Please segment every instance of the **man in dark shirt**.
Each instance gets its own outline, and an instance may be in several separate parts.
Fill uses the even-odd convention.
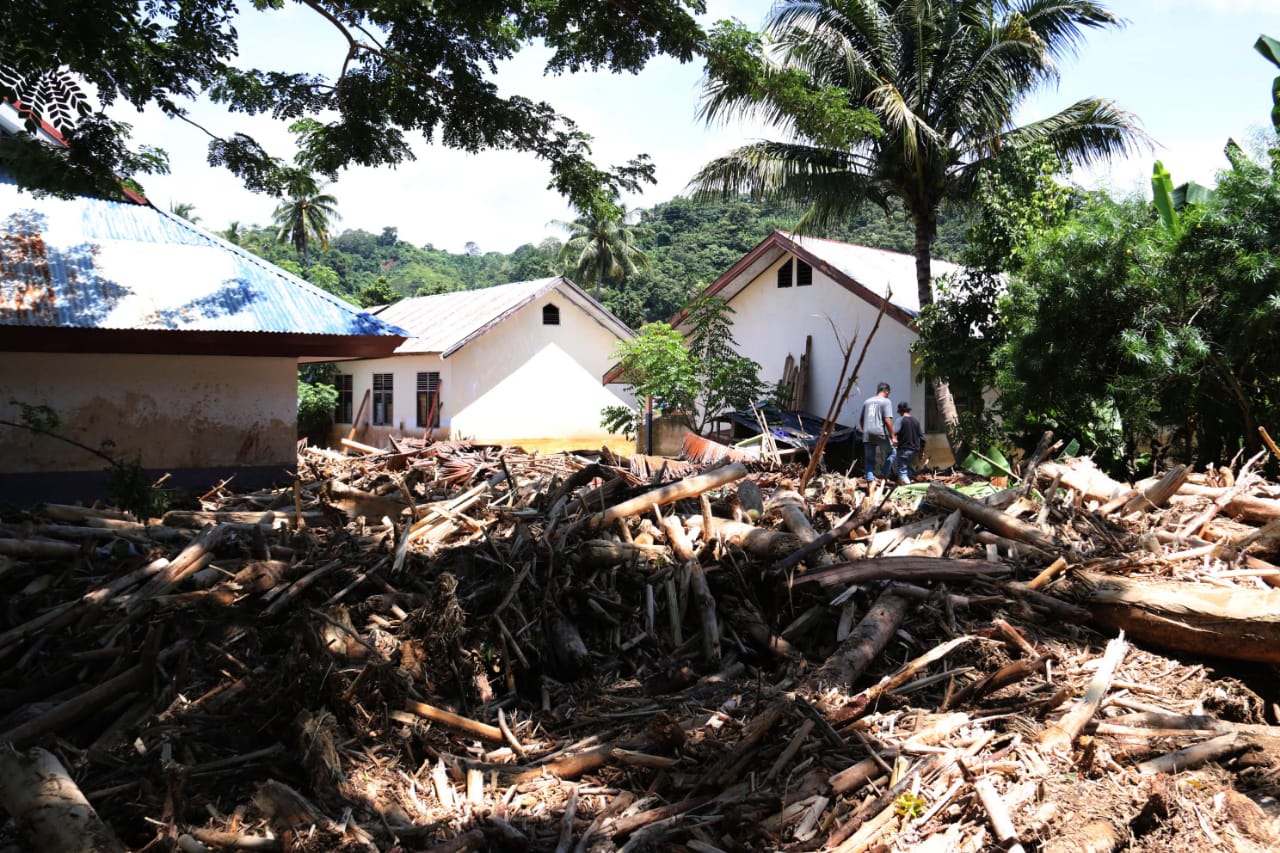
[[[896,451],[892,459],[899,485],[909,485],[912,481],[913,467],[923,448],[924,436],[919,423],[911,413],[911,405],[903,400],[897,405],[900,421],[896,431],[897,437]]]

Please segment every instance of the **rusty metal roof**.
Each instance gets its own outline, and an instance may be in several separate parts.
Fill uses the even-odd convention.
[[[79,197],[67,200],[21,193],[11,176],[0,170],[0,326],[20,327],[221,332],[262,332],[339,336],[404,336],[403,331],[375,317],[176,216],[152,207]]]
[[[447,357],[522,308],[552,290],[558,290],[560,294],[583,309],[597,321],[620,337],[633,337],[634,333],[592,297],[567,278],[552,277],[465,291],[458,291],[404,299],[375,310],[379,318],[408,330],[412,336],[396,349],[396,354],[437,353]]]

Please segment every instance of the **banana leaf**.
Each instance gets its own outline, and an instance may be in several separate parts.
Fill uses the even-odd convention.
[[[1005,476],[1013,479],[1017,478],[1011,464],[998,448],[989,448],[985,454],[973,450],[961,465],[963,469],[983,477]]]

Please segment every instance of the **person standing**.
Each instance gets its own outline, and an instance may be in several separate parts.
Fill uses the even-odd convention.
[[[894,472],[900,485],[909,485],[912,481],[914,465],[923,449],[924,443],[924,434],[919,422],[912,414],[910,402],[901,401],[897,407],[900,418],[896,433],[897,444],[893,459]]]
[[[896,441],[894,433],[892,413],[892,405],[889,399],[891,389],[888,383],[882,382],[878,384],[876,394],[863,402],[859,424],[863,434],[865,474],[867,485],[873,484],[883,456],[883,476],[891,479],[892,473],[889,469],[889,464]]]

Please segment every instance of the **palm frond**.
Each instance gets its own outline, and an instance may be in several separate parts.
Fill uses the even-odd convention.
[[[725,198],[743,194],[758,200],[771,200],[779,203],[807,205],[813,200],[807,194],[833,176],[853,172],[869,175],[872,164],[862,155],[794,143],[760,142],[735,149],[732,153],[706,164],[691,180],[688,187],[696,199]]]
[[[1121,109],[1113,101],[1093,98],[1081,100],[1050,117],[1022,126],[1003,135],[1004,144],[1025,145],[1046,141],[1063,160],[1078,165],[1087,165],[1116,156],[1122,156],[1151,150],[1153,146],[1151,139],[1141,128],[1140,122],[1134,114]]]

